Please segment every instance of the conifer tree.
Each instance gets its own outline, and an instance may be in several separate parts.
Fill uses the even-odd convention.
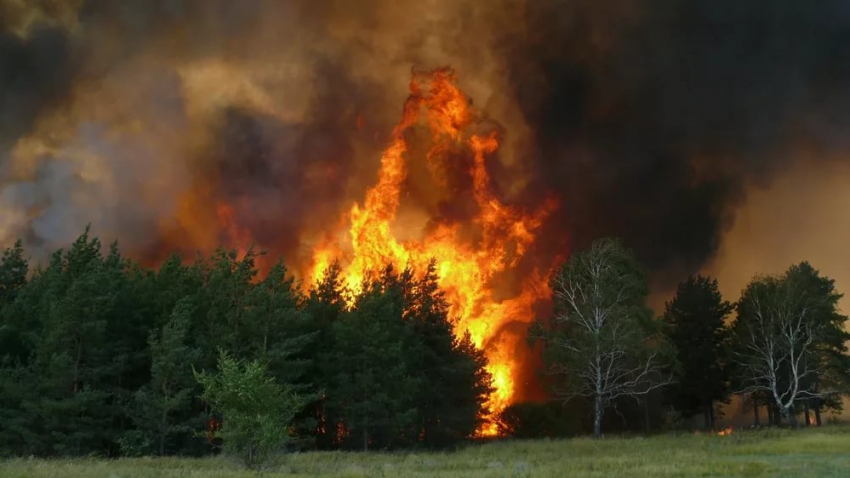
[[[366,283],[352,310],[333,325],[334,342],[333,362],[337,365],[328,396],[328,406],[341,421],[346,437],[345,443],[352,445],[356,443],[363,449],[397,446],[401,435],[413,425],[416,417],[416,405],[420,382],[416,376],[416,368],[421,362],[421,348],[411,328],[403,323],[403,295],[390,267],[382,277]]]
[[[197,349],[187,344],[190,326],[195,307],[188,297],[178,301],[172,313],[171,319],[162,329],[151,332],[148,344],[151,356],[150,382],[134,393],[134,421],[137,427],[145,432],[147,440],[154,445],[157,454],[163,455],[172,450],[168,448],[170,438],[174,435],[191,431],[192,417],[187,415],[193,397],[197,392],[191,368],[200,355]]]
[[[65,254],[61,250],[54,254],[50,266],[33,280],[43,282],[44,292],[35,308],[40,324],[38,345],[35,351],[32,371],[38,376],[37,396],[26,405],[34,417],[33,427],[39,431],[37,448],[62,454],[80,454],[107,449],[117,436],[112,424],[122,412],[111,392],[112,379],[118,374],[120,365],[113,361],[112,348],[107,331],[109,318],[115,305],[122,272],[103,260],[100,251],[100,242],[96,239],[90,239],[86,231]]]
[[[25,258],[22,243],[19,239],[12,247],[4,250],[0,263],[0,455],[8,453],[24,454],[34,452],[28,445],[35,440],[32,417],[23,407],[26,402],[34,397],[37,379],[28,367],[36,343],[37,315],[27,311],[32,301],[28,300],[27,293],[32,294],[34,287],[27,287],[28,262]]]
[[[715,423],[715,403],[728,401],[729,392],[729,331],[725,321],[734,306],[723,300],[716,281],[702,276],[692,276],[679,284],[675,297],[668,303],[663,317],[670,340],[675,347],[679,367],[674,385],[669,388],[672,404],[687,417],[702,413],[706,428],[713,428]]]
[[[449,305],[438,285],[435,262],[431,261],[420,280],[413,279],[413,271],[405,271],[400,278],[405,295],[405,323],[413,327],[415,334],[421,342],[422,362],[417,369],[421,387],[417,402],[418,415],[416,440],[433,447],[450,446],[472,435],[481,423],[484,404],[492,389],[490,374],[485,370],[486,360],[482,351],[476,349],[468,334],[456,339],[449,316]]]
[[[315,390],[319,392],[319,399],[305,409],[298,426],[305,433],[309,431],[315,436],[315,446],[320,449],[330,449],[339,446],[340,435],[337,425],[342,422],[333,406],[328,406],[328,394],[332,392],[336,380],[335,343],[334,326],[346,312],[346,300],[348,293],[343,283],[339,261],[334,261],[319,280],[312,286],[303,308],[305,319],[310,321],[317,328],[317,337],[312,343],[308,344],[303,353],[312,359],[308,366],[307,374],[310,378]]]

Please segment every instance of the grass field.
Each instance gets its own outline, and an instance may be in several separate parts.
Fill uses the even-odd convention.
[[[642,438],[625,438],[517,441],[504,441],[481,445],[473,445],[453,453],[367,453],[315,452],[290,455],[278,466],[261,474],[266,477],[475,477],[632,477],[636,478],[681,477],[729,477],[850,478],[850,426],[831,426],[820,429],[737,432],[729,436],[673,434]],[[143,478],[166,477],[194,478],[209,477],[221,478],[252,477],[257,473],[241,470],[238,466],[222,458],[191,459],[181,458],[148,458],[108,460],[86,459],[62,460],[39,460],[17,459],[0,463],[0,478]]]

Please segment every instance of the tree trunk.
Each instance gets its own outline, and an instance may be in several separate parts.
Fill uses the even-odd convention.
[[[650,417],[648,401],[648,397],[644,395],[643,402],[644,417],[645,429],[645,433],[648,434],[650,433]]]
[[[595,398],[594,413],[594,424],[593,435],[595,438],[599,438],[602,436],[601,429],[602,407],[602,398],[598,393]]]
[[[810,411],[808,403],[808,401],[804,402],[804,408],[805,426],[808,427],[810,426],[810,421],[811,423],[810,416]]]
[[[774,426],[775,422],[772,403],[767,402],[769,403],[766,403],[766,407],[768,418],[768,425],[770,426]]]
[[[785,415],[789,418],[789,421],[793,428],[796,429],[800,428],[800,425],[796,417],[796,415],[792,405],[787,407],[784,411]]]
[[[817,427],[821,427],[822,425],[821,412],[821,401],[820,397],[815,397],[814,408],[815,418]]]
[[[163,409],[161,413],[159,430],[159,455],[164,457],[164,448],[166,436],[167,435],[168,423],[167,409],[163,405]]]
[[[363,432],[363,443],[364,451],[368,451],[368,431],[366,427],[364,427]]]
[[[760,425],[760,421],[758,404],[758,400],[756,396],[752,395],[751,397],[753,409],[754,417],[754,426],[759,427]]]
[[[711,429],[714,430],[714,427],[717,426],[717,421],[714,416],[714,402],[710,401],[708,403],[708,418],[711,423]]]
[[[712,429],[710,421],[709,410],[709,409],[707,405],[703,407],[703,412],[704,428],[707,429]]]

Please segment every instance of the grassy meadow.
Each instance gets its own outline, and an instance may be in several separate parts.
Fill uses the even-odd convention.
[[[438,453],[389,453],[311,452],[286,456],[280,464],[262,473],[266,477],[435,477],[458,478],[501,477],[570,477],[575,478],[630,477],[637,478],[686,477],[730,477],[845,478],[850,476],[850,426],[835,426],[820,429],[739,431],[727,436],[696,434],[671,434],[642,438],[625,438],[513,441],[509,440],[470,446],[456,452]],[[13,459],[0,463],[0,478],[194,478],[209,477],[220,478],[255,477],[257,473],[244,470],[224,458],[191,459],[187,458],[129,458],[113,460],[91,459],[44,460],[32,459]]]

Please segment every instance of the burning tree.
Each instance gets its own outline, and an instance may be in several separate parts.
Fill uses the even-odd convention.
[[[342,283],[356,293],[362,291],[364,281],[370,273],[391,264],[401,269],[426,270],[433,261],[433,272],[451,317],[454,336],[460,341],[468,335],[474,348],[483,351],[494,390],[488,395],[488,418],[479,431],[484,436],[497,434],[496,417],[504,408],[515,401],[520,385],[516,379],[523,359],[517,352],[515,336],[507,332],[511,323],[531,321],[535,303],[548,295],[545,278],[548,264],[531,268],[519,266],[528,260],[541,227],[558,205],[552,197],[532,210],[522,207],[500,192],[490,170],[499,161],[500,129],[472,106],[471,101],[459,87],[454,71],[446,67],[432,71],[414,72],[401,116],[382,155],[376,183],[366,191],[364,199],[346,212],[340,226],[313,250],[313,264],[305,274],[313,281],[320,280],[336,258],[340,260]],[[417,180],[430,180],[434,191],[445,195],[444,203],[470,204],[464,217],[440,214],[417,226],[407,223],[404,236],[397,235],[396,223],[409,186],[408,174],[412,161],[423,154],[431,177]],[[460,196],[448,180],[447,170],[464,177],[471,190],[470,202]],[[506,277],[517,279],[518,288],[507,295],[494,286]],[[430,141],[419,144],[409,141],[412,132],[424,129],[429,133]]]
[[[531,330],[532,337],[544,343],[544,356],[549,372],[565,378],[555,386],[555,393],[568,400],[578,396],[588,397],[593,400],[594,420],[594,437],[601,437],[601,423],[605,410],[621,397],[638,397],[669,383],[670,379],[663,365],[663,341],[645,303],[648,292],[646,276],[632,254],[618,240],[603,239],[595,241],[590,250],[574,254],[551,281],[555,301],[556,313],[549,323],[538,322]]]
[[[821,276],[806,262],[793,266],[780,276],[756,277],[744,290],[737,308],[738,317],[733,328],[737,342],[735,353],[742,383],[742,393],[764,392],[796,428],[795,405],[799,400],[813,398],[819,399],[837,394],[839,384],[834,372],[847,364],[846,343],[848,335],[842,327],[847,318],[838,312],[838,300],[843,296],[835,291],[833,280]]]

